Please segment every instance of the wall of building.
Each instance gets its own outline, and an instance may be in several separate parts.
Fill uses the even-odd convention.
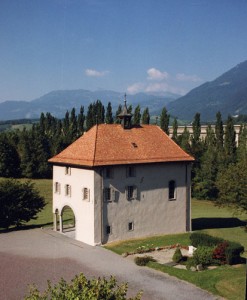
[[[60,215],[62,210],[65,206],[69,206],[73,210],[75,217],[76,227],[75,238],[86,243],[93,245],[95,244],[94,239],[94,171],[85,169],[71,168],[69,174],[65,174],[65,166],[53,166],[53,214],[57,209]],[[88,188],[89,194],[89,199],[83,201],[83,187]],[[69,184],[71,188],[71,194],[66,196],[65,193],[65,185]],[[60,185],[60,192],[55,192],[55,184],[57,181]]]
[[[115,189],[115,201],[109,202],[103,202],[103,242],[105,243],[113,241],[161,234],[178,233],[190,230],[190,165],[183,163],[161,163],[155,164],[136,165],[135,177],[126,177],[126,166],[117,166],[113,167],[113,177],[108,179],[103,178],[103,187],[109,187]],[[136,186],[138,191],[138,199],[134,200],[126,200],[126,186],[132,186]],[[168,185],[170,180],[175,180],[176,184],[176,196],[174,200],[168,200]],[[110,226],[110,234],[106,234],[106,226]],[[129,223],[133,222],[133,230],[129,230]]]

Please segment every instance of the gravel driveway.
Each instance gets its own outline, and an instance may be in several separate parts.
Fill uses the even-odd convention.
[[[101,247],[93,247],[74,240],[48,229],[34,229],[0,234],[0,263],[1,267],[0,278],[0,300],[17,300],[22,299],[26,295],[28,290],[27,286],[31,283],[36,283],[40,290],[46,288],[47,278],[56,283],[62,277],[69,281],[75,274],[82,272],[88,277],[109,276],[114,275],[119,282],[129,282],[129,292],[128,296],[134,295],[140,290],[144,291],[142,300],[163,300],[168,299],[175,300],[217,299],[217,298],[202,290],[188,283],[179,280],[157,271],[144,267],[138,267],[133,262],[111,252]]]

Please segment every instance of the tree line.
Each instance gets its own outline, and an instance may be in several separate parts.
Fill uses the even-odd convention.
[[[82,105],[77,115],[75,109],[66,112],[63,119],[56,118],[49,113],[42,113],[37,123],[33,124],[31,129],[5,131],[0,133],[0,177],[5,177],[46,178],[51,178],[52,174],[51,166],[47,162],[48,159],[61,151],[96,124],[106,123],[108,124],[119,123],[117,116],[122,110],[122,105],[119,105],[114,115],[110,101],[105,109],[100,99],[89,105],[86,114]],[[225,131],[223,127],[223,121],[219,111],[216,116],[215,130],[208,124],[205,140],[201,138],[201,128],[200,113],[195,114],[192,125],[193,129],[192,136],[189,132],[186,127],[181,135],[177,135],[178,121],[175,117],[172,122],[173,131],[172,139],[188,153],[192,155],[195,159],[192,170],[192,195],[200,199],[215,199],[219,198],[220,189],[224,185],[223,181],[231,181],[227,186],[232,185],[224,197],[229,198],[234,191],[236,197],[242,199],[243,195],[234,188],[235,186],[239,187],[240,181],[238,178],[246,179],[247,155],[247,130],[246,125],[241,125],[238,144],[236,144],[233,118],[229,116],[226,122]],[[133,114],[132,125],[149,124],[151,117],[148,108],[145,108],[141,114],[141,105],[137,105],[134,110],[131,105],[128,108],[128,112]],[[169,134],[169,129],[170,117],[165,107],[161,111],[158,123],[163,131]],[[236,178],[231,178],[234,173]],[[244,194],[246,196],[246,186]],[[223,195],[221,192],[221,199]]]

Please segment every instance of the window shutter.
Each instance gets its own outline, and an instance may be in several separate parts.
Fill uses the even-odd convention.
[[[133,198],[136,199],[138,198],[138,191],[136,186],[134,186],[133,189]]]
[[[129,200],[128,186],[126,186],[125,189],[126,199]]]
[[[110,193],[111,191],[111,196],[110,194],[111,199],[109,200],[113,201],[116,201],[115,190],[114,188],[111,188]]]

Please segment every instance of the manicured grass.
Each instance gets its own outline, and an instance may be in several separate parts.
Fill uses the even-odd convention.
[[[121,254],[126,252],[130,252],[136,250],[138,247],[143,246],[147,247],[148,246],[151,248],[155,247],[159,247],[169,245],[173,245],[178,243],[181,245],[187,245],[191,242],[189,242],[189,238],[190,234],[187,233],[183,234],[171,235],[157,236],[149,237],[141,239],[135,239],[126,241],[116,242],[110,243],[104,247],[113,251],[118,254]]]
[[[245,265],[231,266],[222,266],[216,269],[212,270],[205,270],[201,272],[194,272],[185,270],[177,269],[173,267],[163,265],[153,262],[149,262],[148,266],[155,269],[169,274],[170,275],[189,282],[195,285],[212,293],[223,297],[230,300],[244,299],[245,291],[245,271],[246,273]]]
[[[200,272],[195,272],[178,269],[153,262],[149,262],[148,266],[196,285],[201,288],[230,300],[244,299],[245,291],[245,279],[246,269],[245,265],[231,266],[222,266],[212,270],[207,270]],[[221,208],[215,207],[213,202],[207,201],[201,201],[193,199],[192,202],[192,221],[193,231],[202,231],[211,235],[221,237],[227,240],[239,242],[241,244],[245,247],[245,252],[243,256],[247,257],[247,234],[242,227],[246,224],[247,214],[234,214],[234,212],[227,208]],[[134,251],[139,247],[153,244],[152,247],[157,247],[179,243],[182,245],[190,245],[189,237],[190,235],[188,232],[187,234],[169,235],[117,242],[108,244],[105,247],[119,254]]]

